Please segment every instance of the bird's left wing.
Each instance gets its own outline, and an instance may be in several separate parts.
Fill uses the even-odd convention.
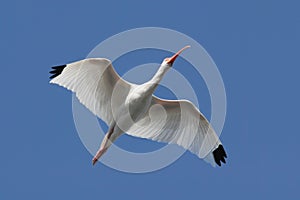
[[[111,99],[116,83],[118,86],[118,92],[117,94],[120,99],[126,97],[131,87],[131,84],[122,79],[114,70],[110,60],[102,58],[89,58],[76,62],[65,65],[53,67],[52,66],[53,70],[49,73],[54,74],[49,78],[53,78],[50,82],[64,87],[74,92],[81,103],[89,109],[93,113],[99,117],[109,125],[114,121],[111,106]]]
[[[164,100],[153,96],[151,107],[145,117],[138,121],[135,126],[133,126],[126,132],[130,135],[138,137],[145,138],[157,141],[176,144],[190,151],[211,164],[211,165],[215,166],[215,164],[221,165],[221,161],[225,163],[226,154],[221,142],[209,122],[197,108],[190,102],[186,100]]]

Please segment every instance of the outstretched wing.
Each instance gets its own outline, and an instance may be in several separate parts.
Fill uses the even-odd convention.
[[[214,166],[217,164],[221,167],[221,161],[225,163],[226,154],[221,142],[209,122],[192,103],[186,100],[165,100],[152,96],[152,105],[147,115],[137,123],[137,125],[132,127],[126,132],[130,135],[162,142],[171,143],[179,145],[195,154],[199,157],[204,159]]]
[[[102,58],[89,58],[76,62],[65,65],[60,66],[52,67],[53,70],[49,73],[54,74],[49,78],[53,78],[50,82],[64,87],[70,90],[75,93],[80,102],[91,111],[91,112],[99,117],[109,125],[113,122],[113,118],[111,106],[111,99],[114,88],[118,83],[118,94],[121,98],[127,96],[128,93],[132,85],[121,78],[114,70],[110,60]]]

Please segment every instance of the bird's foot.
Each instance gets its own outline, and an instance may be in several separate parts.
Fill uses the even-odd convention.
[[[98,160],[98,158],[94,157],[92,161],[92,164],[95,165]]]
[[[92,161],[92,164],[95,165],[95,164],[104,153],[106,152],[107,148],[103,148],[105,149],[99,149],[95,156],[94,157]]]

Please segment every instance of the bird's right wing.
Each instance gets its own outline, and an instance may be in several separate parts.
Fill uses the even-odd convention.
[[[118,85],[118,97],[121,99],[126,97],[131,87],[131,84],[122,79],[114,70],[110,60],[102,58],[89,58],[76,62],[61,66],[53,67],[53,71],[49,72],[53,74],[50,78],[54,78],[50,82],[64,87],[70,90],[75,93],[80,102],[86,107],[94,114],[110,125],[114,120],[111,107],[111,99],[115,86]]]
[[[176,144],[190,151],[195,154],[200,158],[204,159],[212,165],[215,166],[215,164],[221,165],[221,161],[225,163],[226,154],[221,142],[209,122],[197,108],[190,102],[186,100],[165,100],[152,96],[152,104],[146,116],[139,121],[127,131],[128,134],[133,136],[150,139],[156,141]]]

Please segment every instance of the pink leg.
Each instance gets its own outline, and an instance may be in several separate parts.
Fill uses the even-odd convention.
[[[95,164],[102,155],[106,152],[107,148],[103,148],[103,149],[100,148],[94,157],[92,161],[92,164],[95,165]]]
[[[106,134],[103,140],[99,149],[94,157],[92,161],[92,164],[95,165],[95,164],[102,155],[106,152],[110,145],[110,141],[109,140],[113,132],[114,128],[110,128],[109,132]]]

